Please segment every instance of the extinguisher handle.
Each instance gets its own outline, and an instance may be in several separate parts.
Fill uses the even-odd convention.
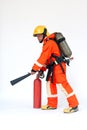
[[[38,74],[36,76],[36,78],[41,78],[42,80],[45,76],[43,71],[42,70],[38,71]]]
[[[41,76],[40,74],[40,78],[43,79],[45,77],[44,72]]]

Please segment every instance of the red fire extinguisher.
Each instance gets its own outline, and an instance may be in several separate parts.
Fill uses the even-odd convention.
[[[37,75],[35,80],[34,80],[33,93],[33,107],[36,108],[41,108],[41,95],[42,83],[40,77],[39,79],[39,75]]]

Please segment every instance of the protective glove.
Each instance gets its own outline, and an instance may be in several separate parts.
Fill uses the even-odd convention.
[[[34,73],[38,72],[32,69],[31,71],[31,75],[36,74]]]
[[[41,70],[38,72],[39,78],[43,79],[45,77],[44,72],[45,71]]]

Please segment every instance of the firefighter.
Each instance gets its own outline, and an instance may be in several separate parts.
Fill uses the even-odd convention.
[[[56,58],[51,56],[55,55],[56,57],[60,57],[61,55],[60,50],[56,43],[52,38],[53,38],[53,35],[50,35],[46,27],[42,25],[38,26],[34,29],[33,36],[37,38],[40,43],[43,43],[42,51],[39,57],[36,61],[32,67],[31,74],[34,74],[39,71],[41,74],[42,75],[44,71],[48,70],[46,81],[47,95],[47,103],[46,105],[42,105],[41,108],[43,110],[50,110],[57,109],[58,105],[57,87],[57,85],[58,83],[60,87],[63,92],[65,93],[68,104],[68,107],[63,110],[64,113],[70,113],[78,111],[78,104],[79,106],[78,100],[72,88],[67,80],[66,73],[66,63],[61,60],[61,64],[55,64]]]

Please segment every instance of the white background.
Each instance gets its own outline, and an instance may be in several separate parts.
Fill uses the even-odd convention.
[[[86,34],[87,36],[87,1],[85,0],[42,0],[13,0],[0,0],[0,129],[3,130],[9,129],[10,130],[17,130],[19,129],[24,130],[47,129],[54,130],[61,129],[61,130],[65,129],[69,130],[76,129],[87,129],[86,121],[87,119],[87,95],[86,93],[87,87],[86,83],[87,79],[87,57],[86,59],[87,51],[87,47],[86,43],[87,39]],[[28,78],[19,83],[12,87],[9,81],[25,74],[31,70],[33,64],[37,59],[41,51],[42,45],[38,43],[37,39],[33,37],[33,29],[38,25],[43,25],[47,26],[49,32],[52,33],[56,31],[63,33],[68,43],[72,50],[74,59],[71,63],[67,70],[67,77],[77,96],[80,104],[79,107],[79,112],[72,114],[67,115],[62,112],[63,108],[67,106],[66,100],[62,92],[59,89],[59,106],[57,110],[53,111],[43,111],[39,109],[33,109],[33,80],[35,79],[35,75]],[[42,82],[43,83],[42,88],[42,104],[46,103],[46,96],[45,79],[43,79]]]

